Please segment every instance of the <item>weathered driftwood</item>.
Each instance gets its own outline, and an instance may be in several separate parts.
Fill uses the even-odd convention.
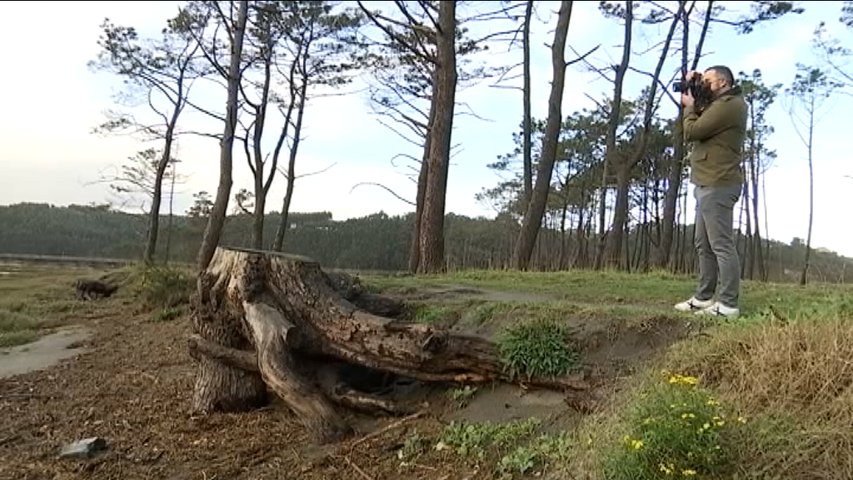
[[[484,382],[494,380],[509,380],[503,372],[494,343],[480,337],[456,333],[426,325],[407,323],[370,313],[355,304],[386,312],[401,311],[401,303],[373,295],[363,298],[364,293],[351,285],[341,285],[340,277],[325,274],[316,262],[306,258],[269,252],[219,247],[208,269],[199,275],[197,292],[192,301],[194,335],[189,338],[189,352],[199,362],[192,407],[198,412],[246,410],[267,402],[267,387],[282,399],[320,442],[334,440],[350,430],[336,406],[398,414],[409,413],[411,409],[367,392],[360,392],[349,386],[334,365],[351,364],[427,382]],[[577,387],[576,381],[547,379],[528,383],[552,388]]]

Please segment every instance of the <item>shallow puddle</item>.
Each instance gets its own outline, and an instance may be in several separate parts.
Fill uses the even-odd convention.
[[[88,339],[92,333],[84,329],[79,327],[63,329],[40,338],[34,342],[22,345],[0,349],[0,379],[50,367],[63,360],[84,352],[86,348],[71,348],[74,344]]]

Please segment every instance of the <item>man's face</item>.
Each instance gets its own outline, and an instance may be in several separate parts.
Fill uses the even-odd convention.
[[[722,90],[727,87],[725,79],[721,76],[714,70],[708,70],[703,73],[702,80],[704,85],[715,95]]]

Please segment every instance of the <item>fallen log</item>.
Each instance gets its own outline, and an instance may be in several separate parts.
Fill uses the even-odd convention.
[[[371,313],[355,305],[360,294],[350,288],[340,289],[340,282],[325,274],[317,263],[307,258],[271,252],[220,247],[216,251],[209,267],[199,274],[196,294],[191,298],[193,333],[188,342],[190,354],[199,363],[192,406],[195,412],[244,411],[266,403],[268,389],[283,400],[320,442],[334,441],[351,430],[338,406],[366,411],[401,414],[413,411],[370,392],[360,392],[334,365],[352,365],[425,382],[454,382],[477,383],[496,380],[513,381],[503,370],[495,345],[485,338],[457,333],[427,325],[409,323]],[[527,385],[555,388],[578,388],[577,379],[526,379]],[[373,298],[367,304],[383,305],[379,310],[388,311],[391,303]]]

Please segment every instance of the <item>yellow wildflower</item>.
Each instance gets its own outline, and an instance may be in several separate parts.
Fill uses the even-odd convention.
[[[660,471],[661,471],[667,475],[671,475],[674,471],[674,466],[671,462],[667,465],[660,463],[659,466]]]
[[[631,443],[632,448],[636,449],[634,450],[638,450],[640,449],[644,446],[644,442],[641,440],[632,440]]]
[[[682,475],[685,476],[694,476],[698,473],[694,470],[692,469],[686,469],[682,470]]]
[[[698,378],[691,376],[686,376],[679,374],[674,374],[669,377],[668,383],[672,384],[691,385],[698,385]]]
[[[739,416],[737,419],[738,422],[744,424],[747,422],[746,418]]]
[[[719,401],[716,400],[712,398],[710,398],[706,401],[706,405],[711,406],[718,406],[720,405]]]

